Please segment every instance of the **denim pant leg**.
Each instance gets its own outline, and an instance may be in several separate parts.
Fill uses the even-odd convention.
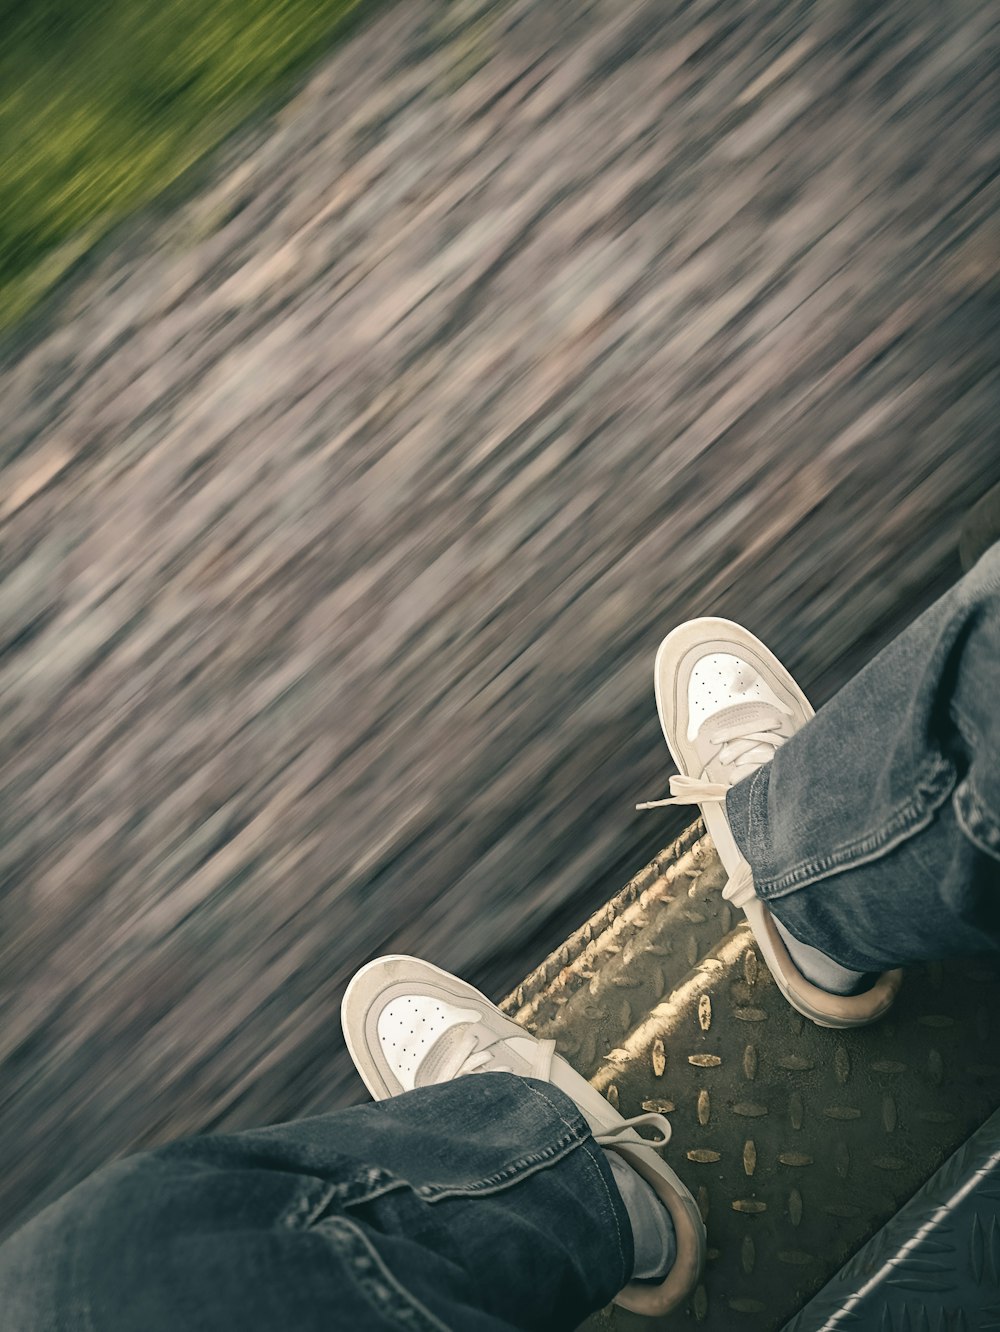
[[[0,1246],[0,1307],[4,1332],[314,1332],[336,1329],[419,1332],[571,1329],[620,1290],[631,1273],[633,1248],[628,1218],[607,1161],[573,1103],[552,1085],[501,1073],[488,1073],[299,1121],[242,1133],[189,1139],[111,1164],[43,1211]]]
[[[736,841],[752,869],[756,892],[791,934],[855,971],[876,971],[907,962],[1000,948],[1000,542],[987,551],[975,567],[866,666],[756,773],[730,790],[726,805]]]

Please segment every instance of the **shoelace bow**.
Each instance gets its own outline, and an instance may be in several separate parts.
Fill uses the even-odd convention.
[[[685,805],[724,802],[732,785],[773,758],[776,751],[787,738],[776,733],[783,719],[776,715],[772,724],[752,731],[746,731],[737,725],[721,726],[709,739],[720,746],[718,760],[724,766],[733,768],[733,778],[727,782],[719,782],[678,773],[669,779],[670,798],[636,804],[637,811],[676,805]],[[739,907],[755,895],[751,871],[743,861],[723,890],[723,897]]]
[[[669,798],[639,803],[635,809],[642,810],[668,806],[724,802],[731,786],[765,762],[769,761],[786,738],[776,733],[782,724],[782,718],[776,715],[771,725],[748,732],[738,725],[721,726],[709,739],[720,747],[718,759],[721,764],[734,769],[731,781],[720,782],[678,774],[671,777],[669,783],[671,794]]]
[[[609,1129],[594,1135],[594,1141],[600,1145],[615,1145],[626,1131],[635,1129],[641,1125],[651,1126],[657,1129],[660,1135],[657,1139],[641,1137],[641,1144],[658,1150],[665,1147],[670,1140],[672,1130],[669,1121],[662,1114],[655,1112],[646,1112],[626,1119]]]

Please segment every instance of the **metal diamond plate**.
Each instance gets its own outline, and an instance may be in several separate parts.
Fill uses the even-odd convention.
[[[499,1005],[506,1013],[540,1036],[556,1038],[561,1052],[589,1077],[628,1032],[646,1015],[653,1001],[668,993],[733,928],[734,911],[720,896],[726,877],[700,822],[691,826],[558,948]]]
[[[703,1281],[686,1309],[661,1320],[646,1320],[614,1308],[588,1321],[588,1329],[674,1328],[771,1330],[781,1328],[1000,1105],[1000,971],[994,963],[977,959],[913,968],[890,1018],[871,1028],[837,1033],[817,1028],[790,1009],[777,990],[744,922],[736,925],[720,893],[725,877],[708,838],[697,824],[635,879],[505,1001],[506,1011],[540,1034],[552,1036],[569,1059],[626,1115],[653,1108],[669,1115],[674,1128],[670,1160],[699,1201],[709,1232],[709,1259]],[[984,1272],[992,1271],[994,1232],[981,1221],[973,1249]]]
[[[852,1258],[808,1305],[786,1327],[783,1332],[860,1332],[867,1327],[883,1332],[928,1332],[1000,1328],[1000,1113],[996,1113],[943,1165],[885,1227]]]

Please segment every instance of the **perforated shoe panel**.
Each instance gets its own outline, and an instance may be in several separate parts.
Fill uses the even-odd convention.
[[[422,1062],[445,1032],[459,1025],[477,1021],[478,1013],[450,1004],[445,1000],[415,993],[411,995],[397,995],[389,1000],[378,1015],[376,1027],[383,1055],[404,1089],[409,1090],[415,1086]]]
[[[781,701],[752,665],[733,654],[715,652],[706,654],[693,667],[688,685],[688,740],[693,741],[707,719],[735,705],[750,703],[766,703],[784,711]]]

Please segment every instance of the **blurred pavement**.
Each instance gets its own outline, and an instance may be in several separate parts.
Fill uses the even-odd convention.
[[[821,700],[954,576],[961,514],[999,474],[997,15],[988,1],[825,5],[816,0],[466,4],[406,0],[358,33],[278,115],[230,144],[186,204],[134,222],[82,271],[0,365],[0,1153],[0,1231],[113,1154],[182,1133],[292,1116],[362,1096],[342,1048],[336,1002],[353,968],[378,951],[417,951],[501,994],[665,842],[676,824],[631,806],[664,792],[669,770],[653,707],[650,666],[659,637],[681,619],[709,612],[740,618],[768,641]]]

